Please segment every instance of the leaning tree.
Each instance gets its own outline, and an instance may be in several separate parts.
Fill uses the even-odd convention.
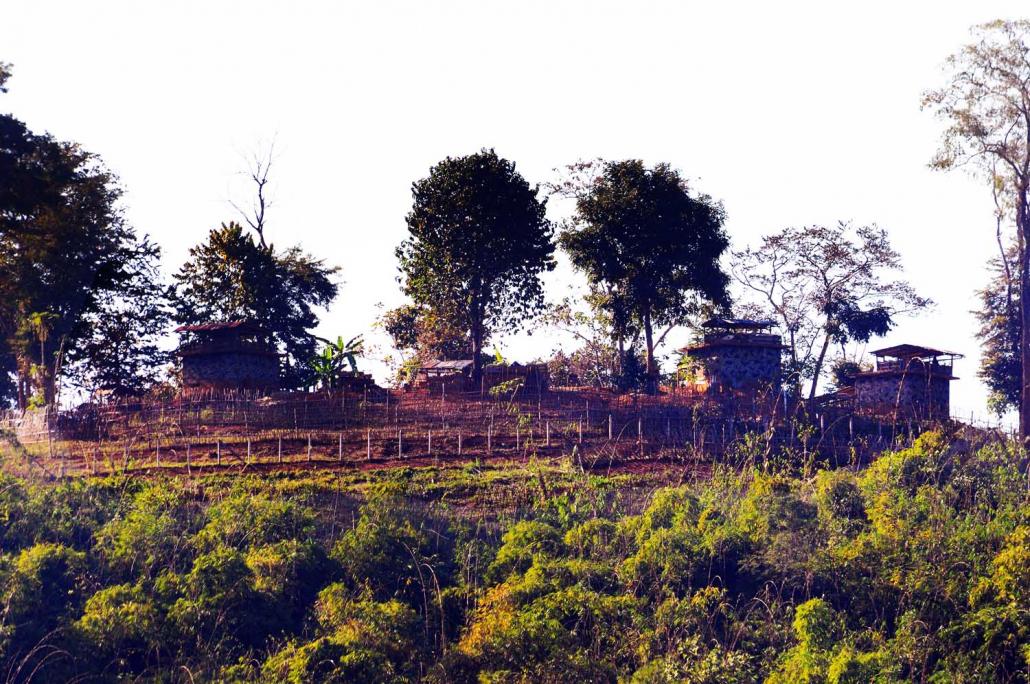
[[[560,242],[575,267],[585,273],[593,288],[604,295],[601,300],[613,325],[612,333],[622,357],[626,338],[635,330],[643,332],[648,391],[657,391],[658,379],[655,349],[671,330],[687,321],[706,302],[726,304],[728,278],[718,262],[730,243],[723,228],[725,214],[722,205],[707,195],[691,193],[684,178],[666,163],[649,168],[639,160],[620,161],[601,161],[570,166],[568,179],[556,187],[558,193],[576,198],[575,212],[562,231]]]
[[[403,289],[421,313],[433,316],[441,327],[467,332],[474,364],[473,377],[477,383],[482,373],[482,348],[494,331],[516,329],[543,307],[544,297],[540,274],[553,269],[553,229],[545,214],[545,201],[538,199],[538,189],[529,185],[511,162],[498,156],[493,150],[484,150],[465,157],[447,158],[431,168],[429,175],[413,184],[413,206],[406,218],[409,236],[397,249]]]
[[[948,80],[947,85],[924,93],[923,104],[946,123],[940,148],[930,165],[938,169],[965,168],[986,179],[994,191],[1001,214],[1015,222],[1019,273],[1026,273],[1030,264],[1027,242],[1030,238],[1030,21],[997,21],[972,28],[974,41],[947,59]],[[1019,344],[1021,371],[1020,434],[1025,441],[1030,437],[1030,336],[1020,333]],[[1030,279],[1018,278],[1020,332],[1030,328]],[[1005,261],[1004,242],[999,240],[1001,260]],[[1009,272],[1010,285],[1015,280]]]

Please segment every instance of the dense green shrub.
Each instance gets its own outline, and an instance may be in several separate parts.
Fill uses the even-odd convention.
[[[973,442],[929,432],[907,448],[883,454],[866,468],[803,474],[766,462],[746,471],[718,467],[706,481],[654,490],[645,500],[618,494],[634,480],[592,477],[535,462],[529,469],[405,470],[351,477],[314,475],[154,481],[118,478],[37,485],[7,477],[0,488],[0,667],[13,679],[113,681],[278,682],[710,682],[1027,682],[1030,664],[1030,518],[1024,454],[1011,444]],[[513,507],[502,514],[491,506],[497,500]]]

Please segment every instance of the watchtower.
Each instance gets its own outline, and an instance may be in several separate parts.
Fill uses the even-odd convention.
[[[874,369],[856,374],[854,385],[855,409],[860,412],[880,414],[897,414],[909,417],[932,419],[950,417],[950,382],[957,379],[952,372],[954,361],[963,357],[959,354],[911,344],[902,344],[870,352],[876,359]]]
[[[185,388],[240,389],[271,391],[279,388],[279,358],[269,333],[259,325],[249,321],[232,321],[228,322],[212,322],[178,327],[175,331],[182,336],[182,342],[177,350],[182,366],[182,381]]]
[[[775,321],[765,320],[714,318],[702,323],[703,332],[700,342],[680,350],[692,363],[692,371],[688,380],[688,387],[698,392],[737,390],[751,391],[767,389],[778,393],[782,374],[781,354],[784,347],[779,336],[767,331],[775,326]]]

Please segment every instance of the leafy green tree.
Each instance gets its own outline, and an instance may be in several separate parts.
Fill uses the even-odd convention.
[[[263,248],[238,224],[230,223],[210,231],[207,241],[190,249],[188,260],[175,275],[175,287],[172,299],[175,319],[179,324],[195,324],[210,321],[252,320],[267,329],[286,358],[281,379],[285,387],[303,386],[309,375],[308,361],[315,355],[316,339],[310,331],[318,323],[314,307],[325,307],[334,300],[338,292],[338,285],[333,279],[339,269],[303,253],[298,246],[279,252],[271,245]]]
[[[1014,220],[1018,254],[1019,273],[1030,272],[1030,181],[1030,26],[1029,20],[1003,21],[999,20],[973,27],[973,41],[947,59],[948,82],[945,86],[927,91],[923,98],[923,106],[930,109],[945,125],[940,148],[930,164],[934,168],[944,170],[959,168],[970,170],[984,178],[990,184],[1000,216]],[[1030,438],[1030,336],[1022,336],[1020,342],[1020,432],[1024,439]],[[1024,278],[1019,283],[1020,330],[1030,329],[1030,281]]]
[[[118,391],[137,391],[148,384],[162,358],[155,343],[164,326],[156,264],[160,250],[145,237],[141,237],[124,221],[116,178],[97,157],[75,145],[32,132],[9,114],[0,116],[0,230],[0,346],[3,396],[0,400],[15,398],[22,408],[31,401],[52,404],[57,396],[60,377],[80,361],[77,373],[86,383]],[[118,349],[127,363],[116,370],[109,349]],[[119,318],[122,327],[111,325],[110,317],[125,310],[133,313]],[[9,379],[12,371],[18,376],[13,386]]]
[[[559,241],[573,263],[604,296],[603,305],[611,317],[613,332],[621,357],[626,353],[624,343],[634,326],[643,332],[646,370],[650,391],[657,391],[658,377],[655,349],[675,326],[683,325],[705,300],[726,303],[728,278],[718,263],[729,242],[723,228],[725,214],[722,205],[706,195],[693,195],[679,172],[664,163],[648,168],[639,160],[597,162],[593,167],[574,166],[570,178],[558,191],[576,198],[576,213],[563,230]],[[665,331],[655,334],[658,326],[665,326]]]
[[[1011,408],[1016,410],[1020,406],[1022,385],[1021,356],[1019,347],[1021,318],[1019,314],[1019,272],[1013,267],[1018,266],[1017,248],[1009,248],[1003,260],[1001,255],[990,260],[988,267],[991,277],[987,285],[977,292],[981,307],[973,312],[980,326],[976,334],[981,344],[981,359],[978,374],[989,388],[988,406],[999,415]]]
[[[404,292],[414,304],[442,321],[447,328],[467,334],[474,363],[473,376],[478,382],[482,371],[481,350],[493,331],[514,329],[543,307],[543,290],[539,275],[554,268],[552,228],[545,214],[545,204],[516,169],[514,163],[499,157],[493,150],[483,150],[475,154],[443,160],[431,169],[429,176],[412,184],[413,206],[406,219],[409,236],[397,249]]]

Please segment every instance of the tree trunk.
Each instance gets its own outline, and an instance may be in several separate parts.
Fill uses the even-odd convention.
[[[483,330],[481,322],[477,321],[472,324],[473,368],[472,375],[473,389],[478,390],[482,385],[483,370],[482,361]]]
[[[1028,185],[1025,180],[1019,184],[1017,193],[1016,214],[1017,230],[1021,238],[1020,261],[1020,345],[1021,374],[1022,386],[1019,414],[1019,429],[1021,438],[1025,445],[1030,435],[1030,335],[1025,334],[1030,328],[1030,274],[1030,251],[1025,246],[1030,243],[1030,217],[1027,209]]]
[[[814,374],[808,400],[812,401],[815,398],[818,384],[821,371],[830,342],[830,336],[827,332],[814,369]]]
[[[646,354],[645,372],[646,376],[646,390],[648,394],[658,394],[658,375],[654,357],[653,331],[652,330],[651,313],[649,309],[646,309],[643,318],[643,324],[645,336]]]

